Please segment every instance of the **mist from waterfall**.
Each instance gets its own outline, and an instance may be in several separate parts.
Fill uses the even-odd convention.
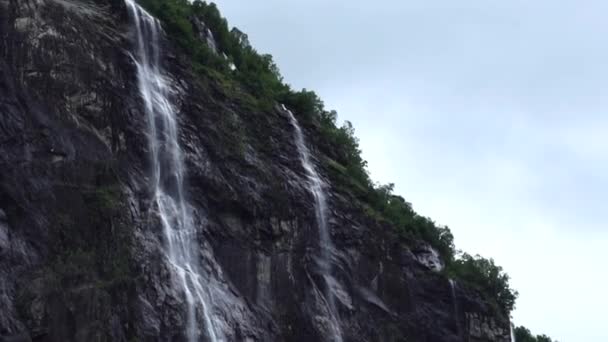
[[[168,266],[172,273],[173,285],[184,292],[187,320],[186,335],[189,342],[204,340],[214,342],[222,341],[214,328],[208,305],[209,298],[204,286],[206,282],[201,276],[198,268],[200,257],[196,247],[196,232],[191,207],[185,199],[184,181],[185,169],[178,137],[177,113],[170,99],[170,85],[164,76],[161,64],[161,48],[160,41],[162,30],[160,23],[132,0],[124,0],[134,22],[137,39],[133,58],[137,67],[138,85],[148,123],[148,137],[152,170],[150,183],[154,193],[153,198],[163,230],[165,242],[164,250]]]
[[[320,177],[312,161],[310,152],[305,142],[304,135],[293,113],[283,105],[283,110],[288,114],[295,133],[295,141],[302,165],[306,173],[307,179],[307,185],[314,198],[314,202],[315,213],[319,234],[320,259],[318,260],[324,278],[326,283],[326,290],[324,294],[330,313],[332,317],[331,328],[334,333],[334,341],[341,342],[342,338],[341,332],[338,321],[334,295],[331,290],[331,286],[333,279],[331,273],[331,252],[333,249],[333,243],[330,236],[327,223],[327,202],[324,189],[325,185],[323,181]]]

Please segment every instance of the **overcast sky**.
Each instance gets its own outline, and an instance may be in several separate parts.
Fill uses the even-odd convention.
[[[418,212],[452,228],[458,248],[495,259],[512,276],[512,285],[521,293],[514,316],[515,324],[526,326],[536,333],[545,333],[564,342],[608,342],[608,265],[607,199],[608,187],[608,1],[562,0],[433,0],[427,1],[381,0],[371,1],[335,0],[266,0],[262,1],[220,0],[216,1],[229,22],[249,34],[251,42],[259,51],[272,54],[289,84],[314,90],[323,98],[328,108],[338,110],[341,119],[353,121],[373,179],[396,184],[396,191],[412,203]]]

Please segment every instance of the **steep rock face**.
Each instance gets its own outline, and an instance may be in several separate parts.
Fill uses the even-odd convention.
[[[0,0],[0,271],[0,340],[81,341],[184,340],[183,296],[172,285],[162,252],[162,236],[156,211],[151,202],[146,125],[131,55],[133,29],[122,1],[36,0]],[[328,308],[323,297],[325,283],[316,260],[318,237],[312,197],[308,190],[287,114],[277,107],[263,110],[251,105],[238,89],[229,93],[214,80],[193,76],[189,62],[166,40],[163,58],[174,90],[173,101],[179,111],[180,138],[188,172],[188,197],[194,208],[200,248],[205,251],[201,262],[211,299],[215,324],[228,341],[330,341]],[[344,341],[509,341],[509,322],[495,314],[474,290],[457,285],[453,292],[447,279],[432,269],[437,267],[427,246],[408,250],[389,227],[368,218],[347,194],[332,185],[331,173],[322,166],[323,155],[316,155],[328,187],[329,225],[335,249],[331,254],[335,281],[331,282]],[[314,126],[303,128],[311,138],[317,133]]]
[[[2,293],[0,304],[0,336],[25,334],[28,338],[44,340],[121,340],[130,328],[119,323],[131,321],[129,309],[130,286],[121,280],[128,274],[129,260],[123,256],[129,249],[129,216],[117,206],[121,198],[115,165],[122,140],[124,145],[127,98],[122,95],[132,80],[131,74],[124,74],[127,57],[117,48],[121,43],[126,26],[117,26],[111,10],[86,3],[55,1],[0,1],[0,207],[4,213],[0,229],[0,286]]]

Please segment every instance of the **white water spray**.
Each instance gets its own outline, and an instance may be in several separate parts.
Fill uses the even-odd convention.
[[[136,49],[133,58],[137,67],[138,84],[148,122],[148,134],[152,168],[151,185],[154,191],[154,203],[157,207],[165,240],[165,252],[168,265],[172,272],[173,281],[183,292],[186,304],[187,320],[187,328],[186,335],[189,342],[204,340],[216,342],[220,340],[213,326],[207,303],[208,299],[198,267],[200,256],[195,246],[196,232],[190,207],[184,197],[184,179],[185,169],[178,138],[177,114],[169,98],[170,86],[164,76],[160,60],[161,56],[160,38],[162,31],[160,23],[132,0],[124,0],[134,22],[137,36]],[[203,324],[204,330],[198,329]]]
[[[304,136],[302,131],[293,113],[284,106],[281,107],[289,114],[290,121],[295,131],[295,141],[303,167],[306,173],[308,180],[307,184],[314,198],[315,204],[315,212],[319,234],[319,242],[321,255],[320,264],[323,275],[326,282],[326,287],[327,291],[324,295],[328,305],[332,320],[331,324],[331,328],[334,333],[334,341],[338,342],[342,341],[341,331],[337,322],[335,300],[334,295],[331,290],[331,284],[333,280],[331,274],[331,264],[330,260],[333,247],[333,243],[330,236],[327,225],[327,203],[324,190],[324,184],[311,160],[310,152],[305,143]]]

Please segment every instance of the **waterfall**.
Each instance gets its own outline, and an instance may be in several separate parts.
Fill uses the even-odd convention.
[[[318,173],[311,159],[311,155],[309,150],[305,143],[304,135],[293,113],[283,105],[282,108],[288,114],[295,133],[295,141],[300,157],[302,165],[306,173],[308,187],[313,196],[314,200],[315,215],[319,232],[320,258],[319,262],[323,276],[326,282],[326,291],[324,294],[332,320],[331,324],[331,328],[334,334],[334,341],[342,341],[341,331],[337,322],[335,300],[334,295],[331,290],[331,252],[333,249],[333,244],[327,226],[327,203],[324,190],[325,185]]]
[[[209,48],[215,53],[219,53],[219,49],[218,49],[216,41],[213,34],[209,28],[207,28],[206,31],[206,41]]]
[[[510,324],[510,336],[511,342],[516,342],[515,333],[513,328],[513,324],[511,322]]]
[[[137,69],[138,85],[148,123],[148,137],[152,170],[150,183],[154,192],[153,200],[159,215],[165,241],[164,248],[167,264],[172,273],[173,284],[182,291],[185,298],[187,318],[186,337],[191,342],[202,340],[216,342],[220,340],[214,329],[208,306],[208,296],[204,287],[205,282],[200,274],[198,265],[200,256],[196,247],[196,230],[190,207],[185,198],[184,182],[185,168],[178,138],[177,112],[170,100],[170,85],[164,76],[161,64],[161,50],[160,41],[162,30],[160,23],[132,0],[125,0],[127,7],[134,22],[137,38],[136,47],[133,56]],[[204,330],[198,329],[203,324]]]
[[[462,340],[464,340],[460,325],[460,323],[458,305],[456,293],[456,285],[454,280],[449,278],[449,282],[450,286],[453,305],[454,315],[457,330],[459,338]]]

